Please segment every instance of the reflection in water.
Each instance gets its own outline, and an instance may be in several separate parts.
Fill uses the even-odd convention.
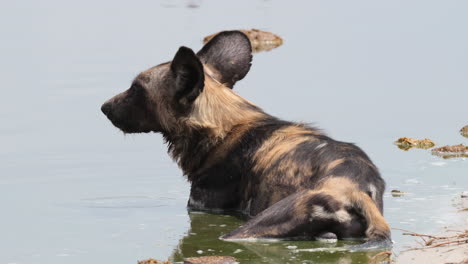
[[[331,242],[313,241],[268,241],[246,242],[228,242],[217,239],[222,235],[236,228],[243,222],[235,217],[224,215],[218,215],[193,212],[189,214],[191,227],[186,236],[180,241],[171,258],[175,262],[183,261],[184,258],[202,256],[233,256],[241,263],[251,264],[256,263],[275,263],[279,264],[288,263],[338,263],[342,264],[355,263],[368,263],[371,258],[379,252],[355,252],[351,253],[343,248],[345,246],[362,242],[340,241]]]
[[[421,140],[406,137],[402,137],[393,143],[396,145],[401,149],[406,151],[412,148],[428,149],[434,147],[435,143],[431,140],[426,138]]]
[[[155,198],[147,196],[110,196],[108,197],[102,197],[82,199],[81,201],[83,206],[91,208],[122,208],[120,209],[129,208],[144,208],[161,207],[166,205],[168,199],[163,197],[159,197]]]
[[[186,6],[188,8],[196,8],[200,7],[200,5],[199,1],[191,0],[190,2],[189,0]]]
[[[191,9],[195,9],[200,7],[201,3],[201,1],[199,0],[188,0],[181,3],[181,1],[180,1],[164,0],[166,1],[161,1],[161,7],[166,8],[170,8],[185,7]]]
[[[460,157],[464,158],[468,157],[468,146],[464,146],[463,144],[458,144],[460,145],[445,146],[433,149],[432,154],[436,156],[439,156],[445,159],[454,158],[460,158]]]
[[[468,154],[443,154],[445,155],[434,154],[434,155],[442,157],[444,159],[463,158],[468,158]]]

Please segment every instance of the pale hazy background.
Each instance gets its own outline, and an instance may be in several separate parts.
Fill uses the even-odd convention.
[[[404,198],[385,197],[386,216],[392,226],[423,231],[435,230],[453,221],[451,199],[459,192],[468,188],[468,160],[441,160],[422,150],[401,151],[391,143],[400,136],[428,137],[443,145],[468,143],[457,131],[468,122],[468,1],[262,1],[258,0],[228,1],[62,1],[47,0],[43,1],[3,1],[0,10],[0,70],[1,74],[0,117],[0,263],[135,263],[137,259],[152,257],[162,259],[169,256],[190,226],[185,208],[189,187],[176,166],[168,157],[160,135],[122,135],[99,111],[103,101],[128,88],[135,75],[146,68],[170,60],[180,45],[199,50],[203,36],[226,29],[255,28],[275,32],[284,38],[284,45],[270,52],[256,54],[249,75],[235,87],[236,91],[273,114],[289,120],[313,122],[338,139],[357,143],[366,151],[380,168],[390,190],[396,188],[412,193]],[[397,246],[412,240],[393,232]]]

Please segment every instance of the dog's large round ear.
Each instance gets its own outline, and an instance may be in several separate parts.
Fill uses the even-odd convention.
[[[252,56],[252,49],[251,44],[247,36],[243,33],[239,31],[223,31],[218,34],[209,41],[197,54],[201,61],[203,63],[213,67],[216,72],[214,77],[220,82],[232,88],[236,82],[244,78],[248,72],[251,66]]]
[[[203,66],[199,59],[191,49],[186,47],[180,47],[173,60],[170,67],[172,73],[175,81],[175,85],[174,96],[176,100],[180,103],[184,104],[188,104],[194,101],[202,91],[204,86],[204,75]]]

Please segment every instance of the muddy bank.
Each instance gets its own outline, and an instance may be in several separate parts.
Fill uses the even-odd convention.
[[[459,195],[455,202],[455,206],[459,217],[457,222],[451,226],[447,227],[438,234],[434,235],[427,235],[408,232],[408,235],[414,236],[418,242],[411,247],[404,250],[398,255],[395,258],[395,263],[408,264],[406,263],[423,264],[437,264],[468,263],[468,235],[468,193],[466,192]]]
[[[444,247],[424,249],[402,252],[396,259],[395,263],[408,264],[408,263],[421,264],[428,264],[435,263],[433,264],[464,263],[468,263],[468,262],[463,262],[468,259],[468,244],[462,245],[446,246]]]

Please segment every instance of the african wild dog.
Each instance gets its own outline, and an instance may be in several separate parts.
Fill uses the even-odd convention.
[[[178,163],[191,183],[191,190],[188,208],[192,210],[237,211],[251,219],[245,224],[221,238],[227,239],[300,237],[313,238],[325,234],[340,238],[367,237],[368,241],[388,241],[390,237],[389,227],[382,215],[383,207],[382,197],[385,185],[376,167],[362,150],[353,144],[336,141],[323,134],[320,130],[304,125],[281,120],[269,115],[253,104],[233,92],[232,87],[248,73],[252,58],[250,42],[244,34],[237,31],[225,31],[216,36],[196,54],[189,48],[181,47],[171,62],[164,63],[149,69],[138,75],[128,90],[112,98],[102,105],[102,110],[112,123],[126,133],[151,132],[161,132],[168,144],[169,152]]]

